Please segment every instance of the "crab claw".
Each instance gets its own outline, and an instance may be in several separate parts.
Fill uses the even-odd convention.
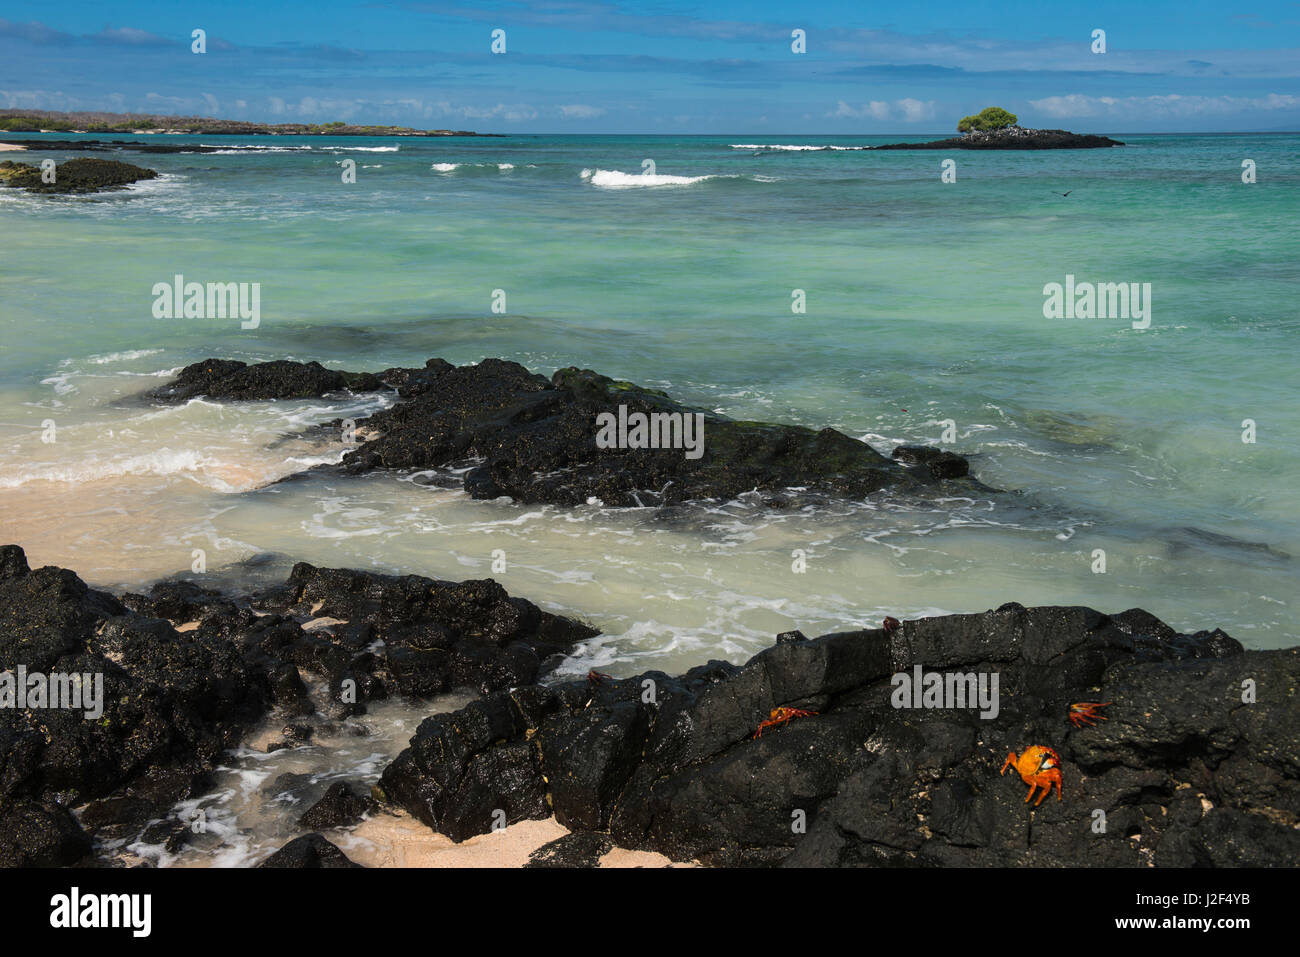
[[[1068,717],[1072,724],[1079,728],[1087,726],[1093,726],[1097,720],[1109,720],[1106,716],[1099,713],[1099,709],[1109,706],[1111,702],[1100,703],[1086,702],[1070,704]]]

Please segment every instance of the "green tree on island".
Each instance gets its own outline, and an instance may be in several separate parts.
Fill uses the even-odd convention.
[[[988,107],[976,115],[967,116],[959,122],[957,128],[959,132],[964,133],[975,131],[992,131],[1015,125],[1018,119],[1016,115],[999,107]]]

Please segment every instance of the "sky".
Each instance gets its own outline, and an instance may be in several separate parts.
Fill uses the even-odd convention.
[[[1300,130],[1300,2],[1265,0],[1248,6],[1207,0],[1104,0],[1066,4],[1040,0],[889,4],[860,0],[704,0],[457,0],[418,2],[303,0],[224,0],[208,3],[149,0],[41,3],[0,1],[0,107],[197,115],[265,122],[358,122],[510,133],[951,133],[960,118],[994,104],[1018,114],[1021,125],[1099,133]],[[195,29],[204,30],[206,53],[193,53]]]

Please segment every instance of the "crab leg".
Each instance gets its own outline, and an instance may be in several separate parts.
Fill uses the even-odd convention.
[[[1110,706],[1111,702],[1100,703],[1094,702],[1081,702],[1070,704],[1068,718],[1076,727],[1093,726],[1096,720],[1109,720],[1106,716],[1099,713],[1099,709]]]

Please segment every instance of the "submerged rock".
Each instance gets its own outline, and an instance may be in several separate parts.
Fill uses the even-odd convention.
[[[386,798],[457,841],[488,830],[498,808],[511,820],[552,814],[567,828],[609,836],[617,845],[715,865],[1270,865],[1300,860],[1300,701],[1300,650],[1248,652],[1221,631],[1181,635],[1140,609],[1109,617],[1087,608],[1010,606],[992,612],[916,620],[892,629],[856,631],[778,643],[739,667],[718,661],[675,678],[655,672],[629,679],[522,688],[485,697],[458,712],[427,718],[380,780]],[[916,665],[925,671],[998,678],[996,709],[895,707],[895,674],[913,675]],[[1009,752],[1047,746],[1060,754],[1064,799],[1026,805],[1026,786],[1015,773],[998,774]],[[1094,727],[1070,725],[1068,707],[1077,702],[1107,703]],[[810,712],[754,736],[761,722],[779,707]],[[1243,681],[1259,688],[1258,702],[1243,704]]]
[[[598,503],[613,507],[668,505],[703,499],[729,499],[756,491],[770,507],[791,507],[815,495],[859,499],[884,489],[901,493],[946,494],[944,482],[955,481],[968,491],[991,491],[969,477],[965,459],[945,451],[925,469],[909,469],[836,429],[737,421],[707,410],[686,407],[661,392],[572,367],[557,371],[549,380],[516,363],[495,359],[460,367],[432,358],[423,369],[390,369],[374,375],[332,372],[314,363],[273,362],[255,365],[212,359],[186,367],[177,380],[149,394],[156,399],[175,402],[199,395],[231,399],[300,397],[347,389],[364,392],[387,387],[397,392],[398,403],[356,423],[364,442],[333,468],[352,475],[380,469],[429,470],[469,465],[462,480],[467,493],[480,499],[508,496],[520,502],[570,506]]]
[[[44,182],[40,166],[10,161],[0,161],[0,184],[39,193],[83,193],[122,188],[137,181],[157,178],[157,171],[122,162],[95,158],[76,158],[59,163],[54,169],[54,182]]]
[[[897,446],[892,453],[892,458],[909,465],[923,465],[935,479],[957,478],[962,477],[969,473],[969,464],[966,459],[951,452],[932,447],[918,446]]]

